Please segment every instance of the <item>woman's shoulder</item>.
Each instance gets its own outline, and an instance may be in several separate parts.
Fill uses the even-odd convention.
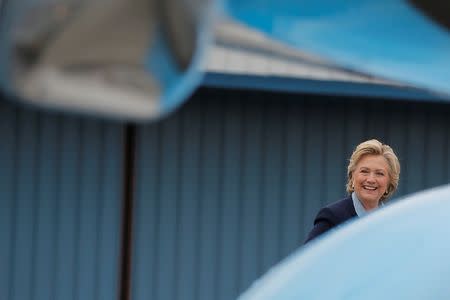
[[[346,197],[331,203],[326,206],[325,207],[332,210],[340,209],[344,207],[353,206],[353,201],[350,195]]]
[[[330,204],[323,208],[323,211],[327,211],[335,217],[338,221],[339,222],[341,222],[350,218],[356,216],[356,213],[351,196],[348,196],[348,197],[341,199]]]

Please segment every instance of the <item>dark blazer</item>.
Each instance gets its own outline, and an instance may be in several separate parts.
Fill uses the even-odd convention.
[[[353,203],[351,196],[348,197],[328,205],[320,210],[316,217],[314,221],[314,227],[310,232],[305,242],[306,243],[332,228],[352,218],[357,216]]]

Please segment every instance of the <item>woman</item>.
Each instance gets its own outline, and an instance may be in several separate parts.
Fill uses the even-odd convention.
[[[391,147],[380,142],[377,140],[374,139],[363,142],[357,146],[350,159],[347,172],[348,179],[346,187],[349,196],[343,199],[329,205],[321,209],[314,220],[314,226],[306,239],[305,243],[309,241],[330,229],[356,216],[361,217],[383,205],[387,200],[395,191],[398,185],[400,172],[400,164],[398,159]]]

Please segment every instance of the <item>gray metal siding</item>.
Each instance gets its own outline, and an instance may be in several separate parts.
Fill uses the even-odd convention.
[[[449,106],[437,103],[390,102],[379,99],[338,98],[238,90],[202,89],[186,105],[163,121],[137,127],[137,140],[132,269],[131,279],[132,299],[233,299],[271,266],[301,245],[319,208],[345,195],[344,189],[347,160],[356,144],[367,138],[378,138],[393,146],[403,163],[400,187],[396,197],[450,181]],[[38,111],[0,102],[0,168],[0,299],[115,299],[119,296],[120,240],[124,181],[124,124]]]
[[[197,93],[183,108],[162,122],[141,126],[138,131],[135,225],[132,279],[132,296],[133,300],[150,299],[233,299],[271,266],[301,245],[319,208],[344,196],[347,160],[355,146],[364,139],[377,138],[393,146],[400,158],[403,168],[397,197],[425,188],[449,182],[449,106],[436,103],[391,102],[380,100],[305,96],[290,94],[204,89]]]
[[[120,238],[122,185],[122,127],[93,120],[39,112],[32,109],[19,108],[3,101],[0,104],[0,163],[1,169],[0,194],[0,299],[16,300],[45,299],[115,299],[117,291]]]

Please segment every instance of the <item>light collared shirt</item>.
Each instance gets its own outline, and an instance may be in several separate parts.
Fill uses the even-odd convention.
[[[362,217],[370,213],[370,211],[366,211],[360,200],[358,198],[355,192],[353,192],[351,196],[352,196],[352,199],[355,210],[358,217]],[[384,205],[384,204],[381,200],[379,203],[379,207],[385,206]]]

